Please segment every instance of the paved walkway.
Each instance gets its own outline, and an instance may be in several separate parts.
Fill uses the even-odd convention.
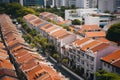
[[[58,65],[53,66],[58,70],[60,70],[61,73],[68,77],[70,80],[84,80],[82,77],[79,76],[69,69],[63,65],[62,64],[58,66]],[[51,57],[49,57],[49,59],[48,59],[49,61],[52,62],[53,64],[57,64],[57,61]],[[53,62],[54,62],[54,63]]]

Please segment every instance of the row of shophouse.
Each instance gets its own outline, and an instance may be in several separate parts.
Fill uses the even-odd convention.
[[[120,65],[118,64],[119,63],[120,55],[120,51],[118,46],[115,46],[111,45],[109,41],[105,39],[105,32],[101,29],[99,27],[95,27],[92,31],[93,27],[89,27],[92,25],[87,25],[87,27],[85,28],[82,26],[86,26],[85,25],[81,26],[83,27],[83,30],[81,27],[80,34],[85,35],[85,32],[88,32],[88,34],[92,33],[90,37],[85,36],[81,37],[80,35],[75,34],[72,32],[66,30],[59,26],[42,19],[40,14],[40,17],[38,17],[32,14],[29,14],[27,15],[23,17],[28,26],[32,29],[36,29],[43,37],[46,37],[49,41],[50,42],[55,45],[56,48],[58,53],[59,54],[63,57],[65,57],[69,58],[70,62],[69,60],[68,64],[70,67],[75,66],[76,68],[80,68],[82,70],[83,76],[87,78],[92,78],[90,79],[95,80],[95,75],[94,73],[100,69],[104,69],[108,71],[114,72],[118,74],[120,74],[120,72],[117,70],[120,70]],[[117,63],[115,64],[113,64],[115,62],[119,62]],[[99,33],[98,36],[95,34]],[[116,56],[116,52],[117,50],[117,54]],[[111,62],[113,60],[114,60],[112,63]],[[113,56],[110,56],[112,54]],[[110,67],[107,67],[108,65]],[[101,33],[102,31],[102,35]],[[110,57],[108,57],[109,55]],[[107,66],[105,66],[106,64]],[[112,70],[109,70],[110,69]]]
[[[19,70],[23,70],[22,71],[23,73],[23,74],[20,74],[23,78],[23,75],[24,74],[27,78],[28,79],[21,79],[24,80],[66,80],[66,79],[62,74],[58,72],[40,55],[27,44],[22,37],[22,34],[18,31],[16,27],[12,22],[12,21],[8,15],[2,14],[0,16],[0,20],[1,30],[4,38],[9,50],[10,50],[10,55],[14,57],[16,62],[17,62],[19,67],[18,66]],[[10,56],[8,55],[6,50],[2,42],[4,42],[0,40],[0,80],[21,80],[16,73],[16,71],[14,66],[10,61]],[[19,71],[17,71],[19,72],[21,72]]]

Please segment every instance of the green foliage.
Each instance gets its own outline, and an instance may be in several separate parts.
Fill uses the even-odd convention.
[[[53,56],[54,58],[58,60],[60,57],[58,54],[54,53]]]
[[[51,53],[56,52],[55,47],[52,43],[48,43],[47,46],[47,50]]]
[[[108,29],[107,33],[106,38],[112,41],[114,41],[120,43],[120,23],[118,23],[113,25]]]
[[[64,58],[62,61],[62,63],[67,64],[69,60],[67,59],[69,58]]]
[[[76,6],[75,5],[71,5],[70,9],[71,8],[72,9],[76,9]]]
[[[32,39],[31,35],[27,34],[26,34],[24,35],[23,36],[23,37],[27,43],[31,43],[32,41]]]
[[[73,25],[81,25],[81,21],[77,19],[74,19],[72,22]]]
[[[12,2],[14,3],[1,3],[0,6],[0,13],[7,13],[5,14],[11,15],[11,17],[15,18],[22,17],[27,14],[32,13],[32,14],[36,14],[36,12],[31,8],[24,7],[22,6],[18,3]]]
[[[117,75],[117,74],[109,72],[107,72],[103,70],[98,70],[100,71],[96,72],[97,79],[95,80],[120,80],[120,76]]]
[[[21,17],[28,14],[35,14],[35,12],[32,8],[22,7],[22,8],[17,10],[16,12],[17,16]]]

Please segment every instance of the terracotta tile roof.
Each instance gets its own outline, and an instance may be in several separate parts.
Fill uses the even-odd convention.
[[[6,43],[8,43],[8,47],[11,47],[16,45],[20,43],[25,43],[25,41],[16,39],[8,42]]]
[[[45,25],[39,28],[42,30],[45,30],[53,26],[53,25],[49,23]]]
[[[3,76],[5,77],[0,78],[0,80],[20,80],[18,79],[13,77],[7,76]]]
[[[38,72],[42,70],[41,66],[39,65],[30,70],[26,72],[27,75],[29,80],[34,80],[34,79],[36,75],[37,73],[38,75]]]
[[[38,18],[38,19],[35,20],[31,22],[32,25],[36,27],[37,25],[38,27],[41,23],[45,22],[44,21]]]
[[[53,80],[49,74],[43,71],[43,72],[40,73],[43,74],[43,73],[45,74],[41,76],[36,79],[37,80],[43,80],[41,79],[48,80]]]
[[[111,63],[115,62],[116,60],[120,60],[120,50],[118,50],[102,58],[102,60],[106,62]]]
[[[50,13],[47,12],[43,12],[39,14],[42,16],[45,16]]]
[[[15,39],[24,41],[24,40],[21,36],[17,34],[11,33],[12,34],[7,34],[9,35],[5,36],[6,43],[7,41],[9,44],[9,41],[15,40]]]
[[[29,77],[29,80],[34,80],[32,79],[40,80],[45,78],[45,80],[50,80],[48,79],[53,80],[61,80],[61,77],[57,75],[59,74],[53,70],[48,66],[43,64],[41,64],[37,66],[31,70],[27,72],[26,72]],[[34,74],[33,75],[33,73],[34,73]]]
[[[91,37],[89,38],[98,37],[105,37],[106,35],[107,34],[103,31],[100,31],[96,32],[85,32],[85,37]]]
[[[58,39],[62,39],[68,36],[73,35],[68,33],[63,35],[62,34],[59,38],[58,36]]]
[[[27,47],[20,47],[18,48],[14,51],[12,52],[14,55],[18,53],[27,53],[28,52],[35,53],[33,50]]]
[[[29,70],[38,65],[36,61],[30,61],[26,63],[21,65],[22,70],[25,71]]]
[[[85,45],[81,48],[81,50],[86,51],[86,50],[91,48],[92,47],[100,43],[101,42],[99,42],[95,40],[96,41],[93,41]]]
[[[4,36],[5,35],[11,33],[17,33],[18,34],[19,33],[16,29],[12,30],[14,29],[10,29],[6,31],[3,31]]]
[[[16,53],[14,53],[14,55],[16,58],[24,56],[30,54],[30,52],[28,51],[25,52],[25,51],[21,53],[20,52]]]
[[[100,30],[99,26],[97,25],[83,25],[81,29],[78,30],[78,33],[82,33],[87,31],[87,32],[91,30]]]
[[[36,19],[38,17],[32,14],[27,14],[29,15],[25,15],[23,18],[30,22],[31,21]]]
[[[83,30],[95,30],[100,29],[98,25],[84,25],[82,26]]]
[[[24,49],[29,49],[26,51],[29,51],[30,47],[29,46],[25,44],[20,44],[20,43],[10,48],[12,52],[15,52],[21,49],[26,50]]]
[[[2,42],[0,42],[0,48],[4,48],[4,46]]]
[[[52,79],[55,80],[60,80],[61,79],[59,75],[58,77],[58,73],[50,68],[49,66],[44,65],[40,66],[47,72],[48,72]]]
[[[5,76],[5,75],[13,77],[17,77],[17,76],[14,70],[4,69],[0,69],[0,76]],[[0,78],[0,80],[1,80],[1,79]]]
[[[7,59],[8,57],[7,51],[6,53],[4,53],[0,51],[0,58],[2,58]]]
[[[14,68],[12,64],[11,65],[10,61],[2,58],[0,58],[0,68],[4,68],[14,70]]]
[[[0,48],[0,53],[3,54],[1,53],[7,54],[7,50],[6,52],[5,48]]]
[[[59,30],[58,30],[52,33],[51,36],[55,38],[56,38],[68,33],[66,30],[62,29],[61,29]]]
[[[35,59],[31,54],[27,54],[27,55],[22,56],[19,58],[17,58],[17,61],[20,63],[26,63],[30,60],[34,60]]]
[[[117,61],[112,64],[112,65],[117,67],[120,68],[120,60]]]
[[[18,79],[13,77],[7,76],[3,76],[5,77],[0,78],[0,80],[18,80]]]
[[[81,40],[79,39],[73,42],[73,45],[79,46],[81,44],[85,42],[91,40],[89,38],[85,38]]]
[[[105,38],[98,38],[98,40],[104,43],[110,43],[110,41]]]
[[[99,51],[103,49],[104,49],[110,45],[106,43],[102,43],[90,49],[94,52]]]
[[[46,30],[47,34],[48,33],[57,29],[59,27],[56,26],[54,26]]]

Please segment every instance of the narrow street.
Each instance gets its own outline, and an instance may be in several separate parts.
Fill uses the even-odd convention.
[[[62,65],[58,65],[57,62],[56,62],[51,58],[53,57],[48,57],[50,58],[46,58],[47,61],[53,64],[53,66],[57,71],[61,72],[64,76],[70,80],[84,80],[84,79],[77,75],[73,72],[67,68]],[[22,34],[27,34],[27,32],[22,28],[18,30],[22,31]],[[42,54],[43,58],[44,57],[46,56]],[[40,51],[42,51],[41,48]],[[41,54],[40,53],[40,55],[41,55]]]
[[[52,63],[54,68],[58,71],[62,73],[65,77],[69,78],[69,80],[84,80],[84,79],[77,75],[73,72],[67,68],[62,65],[63,64],[59,65],[52,59],[50,58],[52,57],[46,59]]]

